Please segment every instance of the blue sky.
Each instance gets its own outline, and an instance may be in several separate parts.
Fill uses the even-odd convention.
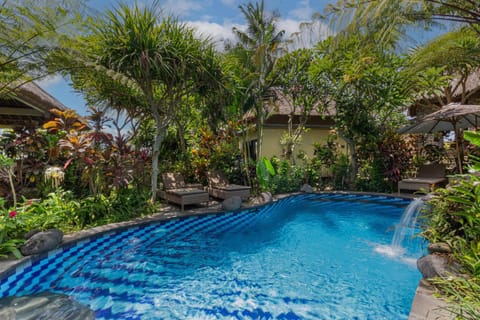
[[[218,47],[222,47],[221,39],[234,39],[232,32],[232,27],[241,28],[245,26],[244,18],[239,9],[239,5],[248,3],[248,0],[161,0],[160,4],[164,9],[166,13],[170,13],[194,27],[202,34],[209,36],[218,43]],[[287,37],[291,34],[298,31],[301,22],[308,21],[315,12],[323,12],[326,4],[336,0],[265,0],[266,9],[279,11],[281,18],[278,24],[279,28],[285,30]],[[67,82],[59,76],[52,76],[38,82],[39,85],[67,107],[75,110],[81,115],[86,115],[86,109],[85,102],[80,94],[74,92]],[[90,0],[89,4],[94,9],[100,12],[117,7],[118,0]],[[324,35],[328,33],[328,27],[324,25],[317,25],[318,35]],[[138,0],[138,5],[147,5],[152,1]],[[134,3],[134,0],[123,0],[124,3]]]
[[[245,22],[238,6],[249,2],[242,0],[161,0],[160,4],[164,9],[166,13],[171,13],[176,16],[182,21],[189,23],[201,33],[211,37],[221,45],[221,39],[233,39],[232,27],[243,27]],[[288,34],[298,31],[300,22],[308,21],[314,12],[322,12],[324,7],[329,1],[325,0],[265,0],[266,10],[279,10],[281,18],[278,26]],[[38,82],[39,85],[67,107],[75,110],[82,115],[86,114],[85,102],[80,94],[74,92],[67,82],[59,76],[52,76]],[[90,0],[89,6],[100,12],[117,7],[118,0]],[[139,0],[138,5],[148,5],[151,1]],[[135,3],[131,0],[124,0],[123,3]],[[320,32],[327,30],[324,25]]]

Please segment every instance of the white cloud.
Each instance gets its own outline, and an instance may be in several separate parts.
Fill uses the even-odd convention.
[[[60,75],[53,75],[55,76],[50,76],[46,77],[41,80],[36,81],[38,85],[45,89],[56,85],[63,82],[64,80],[62,76]]]
[[[310,7],[309,0],[303,0],[298,2],[298,7],[295,9],[289,12],[289,16],[290,15],[298,19],[305,20],[310,20],[312,16],[315,11]]]
[[[290,37],[291,34],[299,31],[299,29],[300,21],[291,19],[280,19],[277,23],[278,29],[281,30],[285,30],[285,36],[286,38]]]
[[[232,31],[232,27],[236,27],[241,29],[244,28],[240,25],[227,22],[222,23],[224,24],[219,24],[214,22],[202,21],[189,21],[187,24],[197,30],[197,35],[205,37],[206,36],[211,38],[216,44],[217,50],[223,50],[224,46],[223,41],[234,41],[235,37]]]
[[[319,41],[326,39],[332,33],[328,26],[320,22],[308,23],[292,19],[281,19],[277,22],[278,30],[285,30],[284,40],[293,40],[288,46],[289,49],[296,49],[302,47],[311,47]],[[202,37],[208,37],[212,39],[216,45],[217,50],[222,51],[224,50],[224,41],[234,42],[237,40],[231,29],[235,27],[241,30],[246,30],[246,25],[235,24],[227,21],[222,24],[205,21],[190,21],[186,23],[197,31],[197,36]]]
[[[327,25],[323,23],[318,21],[314,22],[302,22],[297,20],[291,19],[285,19],[278,22],[279,29],[285,30],[285,39],[293,40],[288,46],[289,49],[295,49],[303,47],[311,47],[320,41],[326,39],[328,36],[333,34],[331,30]]]

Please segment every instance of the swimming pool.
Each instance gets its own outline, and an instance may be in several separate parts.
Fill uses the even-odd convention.
[[[134,227],[86,241],[52,254],[47,258],[33,263],[14,275],[0,281],[0,296],[24,295],[47,291],[67,294],[96,311],[96,319],[407,319],[417,284],[421,276],[414,266],[405,261],[380,254],[375,250],[376,246],[389,244],[392,237],[392,228],[399,220],[403,210],[409,201],[397,198],[335,194],[293,196],[265,207],[246,210],[242,212],[180,219]],[[410,243],[405,253],[412,257],[419,257],[422,251],[417,243]]]

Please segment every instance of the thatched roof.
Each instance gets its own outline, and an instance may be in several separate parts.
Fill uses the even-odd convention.
[[[288,117],[293,113],[293,122],[298,124],[301,113],[301,108],[295,108],[289,97],[285,96],[281,90],[275,89],[274,90],[276,97],[270,101],[266,103],[268,113],[265,125],[272,125],[276,126],[287,125]],[[329,127],[333,125],[333,116],[335,116],[336,111],[334,102],[331,102],[325,110],[319,111],[320,107],[314,107],[309,116],[309,120],[307,122],[307,126],[324,126]],[[255,120],[255,115],[253,111],[250,111],[245,114],[245,118],[251,121]]]
[[[63,110],[67,109],[65,106],[33,82],[29,82],[22,85],[13,92],[0,97],[0,128],[10,128],[37,127],[54,116],[50,111],[52,108]]]

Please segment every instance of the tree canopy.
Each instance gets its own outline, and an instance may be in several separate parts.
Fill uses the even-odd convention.
[[[3,0],[0,7],[0,94],[10,94],[20,85],[24,82],[42,78],[59,70],[53,66],[58,66],[51,60],[55,53],[65,49],[65,42],[70,38],[76,35],[83,19],[82,15],[87,11],[82,1],[65,1],[55,0],[49,1],[43,0],[39,1],[31,0]]]
[[[78,74],[77,87],[82,87],[85,83],[89,85],[87,94],[93,94],[93,100],[103,101],[122,109],[134,110],[137,116],[149,115],[155,122],[155,136],[152,153],[153,159],[153,167],[151,188],[153,201],[156,194],[160,147],[168,125],[181,114],[182,106],[187,106],[189,102],[188,96],[195,95],[206,97],[211,96],[215,90],[221,87],[222,70],[211,41],[196,38],[193,29],[171,16],[163,16],[161,9],[156,2],[149,7],[120,5],[117,9],[108,11],[93,27],[92,32],[83,42],[88,45],[84,50],[84,67]]]

